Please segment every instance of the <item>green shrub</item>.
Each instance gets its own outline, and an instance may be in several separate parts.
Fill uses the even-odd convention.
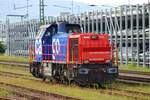
[[[3,45],[1,41],[0,43],[0,54],[1,54],[5,53],[6,47],[4,44]]]

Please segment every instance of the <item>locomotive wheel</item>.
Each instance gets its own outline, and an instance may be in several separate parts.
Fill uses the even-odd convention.
[[[35,77],[38,78],[39,78],[39,70],[36,66],[35,71]]]
[[[38,68],[38,74],[39,78],[43,78],[44,76],[42,68]]]
[[[50,81],[55,84],[55,83],[59,82],[54,78],[53,77]]]
[[[61,76],[60,79],[60,83],[65,84],[65,80],[64,76]]]
[[[31,64],[29,68],[30,73],[35,77],[36,77],[36,69],[34,65],[35,64]]]
[[[65,85],[70,85],[69,82],[69,81],[64,75],[61,79],[61,83]]]
[[[37,68],[34,68],[35,70],[34,74],[37,79],[38,73],[37,72]]]
[[[45,75],[42,79],[42,81],[46,81],[47,77]]]
[[[32,75],[35,77],[35,69],[36,68],[32,67],[30,69]]]

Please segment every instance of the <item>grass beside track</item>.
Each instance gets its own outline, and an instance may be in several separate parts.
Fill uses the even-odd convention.
[[[136,91],[149,92],[150,90],[150,86],[145,86],[144,84],[144,87],[141,83],[141,85],[134,85],[134,86],[129,84],[125,84],[118,82],[114,82],[112,85],[113,87],[121,89],[133,90]],[[32,77],[30,76],[33,76],[28,72],[30,71],[26,69],[21,67],[15,66],[1,65],[0,66],[0,71],[9,72],[21,74],[28,76]]]
[[[9,72],[21,74],[28,76],[33,76],[28,72],[30,71],[26,68],[15,66],[1,65],[0,66],[0,71]]]
[[[105,94],[101,94],[99,90],[98,90],[83,88],[76,86],[68,86],[56,84],[48,84],[44,82],[38,82],[33,80],[21,79],[21,77],[19,78],[8,77],[0,76],[0,82],[8,83],[10,84],[14,84],[20,86],[22,86],[35,89],[44,91],[52,93],[60,94],[62,95],[74,97],[83,99],[88,100],[106,100],[111,98],[111,100],[118,100],[122,99],[123,100],[127,100],[128,98],[121,99],[123,98],[119,96],[119,97],[117,96]],[[16,73],[21,73],[27,75],[30,73],[28,72],[23,68],[21,68],[13,66],[0,65],[0,71]]]
[[[114,82],[112,85],[113,89],[114,88],[125,90],[135,91],[140,92],[150,93],[150,85],[142,85],[144,84],[139,85],[127,84],[118,82]],[[149,98],[150,100],[150,97]]]
[[[7,97],[7,96],[12,94],[10,91],[2,88],[0,88],[0,97]]]
[[[28,57],[23,57],[15,56],[1,55],[0,56],[0,61],[10,61],[14,62],[12,61],[17,62],[28,62],[28,60],[29,62]]]
[[[107,100],[111,98],[111,100],[128,100],[128,98],[122,98],[121,96],[117,96],[105,94],[101,94],[99,90],[89,89],[85,88],[81,88],[77,86],[67,86],[56,84],[47,84],[43,82],[43,83],[36,82],[31,80],[28,80],[16,78],[5,77],[7,78],[3,79],[2,78],[0,75],[0,82],[2,82],[12,84],[29,88],[40,90],[52,93],[61,94],[59,95],[69,96],[77,98],[80,98],[86,100]]]
[[[75,97],[87,100],[106,100],[111,98],[111,100],[126,100],[130,99],[128,98],[123,97],[123,98],[119,96],[111,95],[100,93],[99,88],[98,90],[94,89],[83,88],[76,86],[67,86],[58,84],[54,84],[50,83],[48,84],[44,82],[38,82],[33,80],[23,79],[21,77],[19,78],[8,77],[0,76],[0,82],[2,82],[16,85],[21,86],[22,86],[39,90],[42,90],[47,92],[59,94],[67,96]],[[116,82],[112,84],[112,87],[115,87],[120,89],[124,89],[137,91],[148,92],[148,94],[150,90],[150,86],[146,86],[140,85],[142,86],[136,85],[130,85]],[[27,69],[20,67],[22,68],[15,66],[0,65],[0,71],[7,72],[17,73],[20,74],[27,75],[31,76]]]

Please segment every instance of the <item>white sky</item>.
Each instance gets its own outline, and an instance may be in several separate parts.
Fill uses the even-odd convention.
[[[116,5],[129,4],[130,1],[130,4],[140,4],[147,3],[149,1],[150,1],[150,0],[75,0],[74,1],[86,3],[98,5]]]
[[[129,4],[130,1],[130,4],[139,4],[148,3],[149,0],[73,0],[74,4],[73,9],[73,13],[75,14],[91,10],[95,10],[103,8],[98,6],[98,5],[107,5],[104,8],[108,6],[109,9],[109,6],[115,6]],[[14,5],[15,3],[16,7],[22,7],[26,6],[26,0],[0,0],[0,10],[1,8],[0,15],[0,20],[5,20],[6,16],[6,15],[10,14],[14,14],[25,15],[27,12],[26,8],[22,9],[14,10]],[[54,5],[58,5],[71,8],[72,6],[72,0],[44,0],[46,5],[48,5],[49,6],[45,7],[45,16],[58,16],[60,12],[71,12],[71,10],[67,9],[65,9],[52,6]],[[29,14],[30,18],[34,19],[38,19],[39,17],[39,0],[29,0],[29,4],[32,4],[33,6],[29,8]],[[92,4],[97,5],[97,6],[93,7],[87,6]]]

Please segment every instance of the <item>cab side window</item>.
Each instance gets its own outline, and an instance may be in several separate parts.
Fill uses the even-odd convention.
[[[81,30],[79,25],[73,24],[67,24],[66,27],[66,32],[70,34],[71,33],[81,33]]]
[[[52,27],[45,33],[45,36],[55,35],[53,34],[57,33],[57,27]]]

